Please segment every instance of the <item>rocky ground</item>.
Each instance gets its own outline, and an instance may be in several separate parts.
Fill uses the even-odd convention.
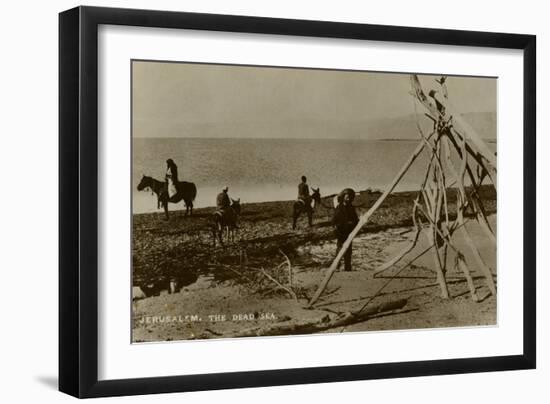
[[[336,272],[324,295],[312,308],[305,308],[334,256],[336,246],[330,221],[332,213],[330,197],[324,197],[322,206],[315,212],[313,228],[308,227],[306,218],[302,217],[296,230],[291,227],[292,201],[247,204],[243,201],[240,229],[236,242],[214,247],[211,232],[211,208],[197,209],[192,217],[185,217],[181,211],[171,212],[170,220],[164,222],[162,213],[134,215],[133,232],[133,283],[134,289],[133,342],[158,341],[235,336],[249,331],[270,335],[270,330],[279,326],[327,321],[349,312],[405,298],[408,302],[404,308],[343,327],[327,329],[321,332],[331,332],[468,326],[496,324],[496,298],[491,296],[466,244],[457,236],[457,244],[466,257],[481,301],[476,303],[472,301],[463,275],[454,269],[454,254],[447,256],[447,278],[452,299],[442,299],[435,278],[432,253],[425,254],[403,269],[404,265],[429,247],[423,233],[416,247],[400,263],[375,277],[374,270],[397,254],[414,239],[411,217],[412,202],[416,193],[399,193],[390,196],[376,212],[369,223],[356,239],[353,246],[353,272]],[[467,225],[485,261],[496,275],[496,249],[471,217]],[[496,226],[496,194],[488,187],[483,187],[482,196],[492,224]],[[354,203],[360,215],[380,196],[378,192],[360,192]]]

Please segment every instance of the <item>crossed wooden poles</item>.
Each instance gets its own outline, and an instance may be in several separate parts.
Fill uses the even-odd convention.
[[[417,119],[417,126],[421,139],[417,147],[384,192],[369,210],[361,216],[359,221],[342,246],[308,305],[312,306],[321,296],[337,268],[338,264],[353,240],[375,211],[393,191],[418,156],[425,150],[429,153],[429,160],[426,172],[412,210],[412,218],[416,231],[415,237],[409,245],[395,257],[375,270],[376,274],[391,268],[416,246],[425,223],[428,228],[426,234],[433,256],[437,278],[443,298],[450,298],[446,280],[446,257],[449,249],[455,252],[455,267],[464,273],[473,301],[479,300],[465,257],[454,241],[455,234],[460,234],[464,239],[485,279],[491,294],[496,295],[496,287],[491,270],[483,259],[465,224],[464,215],[468,208],[472,211],[483,230],[496,247],[496,236],[487,219],[484,207],[478,191],[484,179],[488,177],[496,189],[497,185],[497,167],[495,155],[471,126],[457,113],[448,99],[446,77],[437,80],[441,94],[433,89],[426,95],[416,74],[410,76],[412,95],[418,103],[424,107],[426,116],[433,121],[433,130],[428,135],[424,133]],[[456,186],[456,217],[452,222],[449,218],[449,207],[450,201],[448,188],[452,185]],[[459,164],[455,165],[451,158],[453,150],[458,157]],[[470,181],[471,192],[466,192],[465,179]]]

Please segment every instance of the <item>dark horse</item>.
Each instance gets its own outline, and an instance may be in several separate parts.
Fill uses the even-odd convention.
[[[166,183],[155,179],[151,177],[143,175],[141,180],[137,187],[138,191],[142,191],[146,188],[150,188],[157,196],[157,208],[163,207],[166,215],[166,220],[168,220],[168,203],[177,203],[183,200],[186,207],[186,211],[185,215],[192,215],[193,206],[193,202],[195,199],[198,192],[194,183],[182,181],[175,184],[177,192],[172,198],[169,198],[166,188]]]
[[[298,200],[294,202],[293,209],[293,229],[295,229],[297,220],[302,213],[307,213],[309,226],[312,227],[312,219],[313,213],[317,205],[321,203],[320,189],[318,188],[316,189],[312,188],[313,192],[308,203],[302,200]]]
[[[213,238],[213,244],[216,245],[216,237],[223,246],[223,233],[226,233],[227,242],[234,241],[235,233],[238,228],[238,217],[241,213],[240,198],[236,200],[231,199],[231,206],[227,210],[229,211],[224,214],[219,211],[213,212],[213,222],[212,226]]]

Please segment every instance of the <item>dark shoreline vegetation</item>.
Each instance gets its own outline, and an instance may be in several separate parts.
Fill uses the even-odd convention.
[[[307,219],[304,215],[299,219],[297,229],[292,231],[292,206],[294,201],[278,201],[255,203],[242,202],[242,213],[237,241],[214,247],[211,229],[213,207],[195,209],[193,217],[184,217],[184,210],[170,211],[170,221],[164,221],[162,212],[133,214],[133,274],[132,278],[133,286],[139,286],[146,296],[153,296],[168,288],[170,281],[175,281],[179,288],[193,283],[201,276],[211,276],[218,282],[238,282],[238,276],[230,267],[241,268],[244,260],[247,265],[269,268],[281,260],[282,252],[292,259],[296,259],[296,248],[307,243],[314,243],[335,239],[331,224],[332,210],[332,196],[322,197],[322,205],[314,212],[314,225],[310,230],[307,225]],[[417,195],[416,191],[392,193],[384,202],[361,232],[377,233],[386,229],[412,226],[411,216],[413,201]],[[381,191],[361,191],[354,201],[359,215],[363,213],[380,197]],[[496,213],[496,192],[493,186],[485,185],[478,190],[487,214]],[[455,218],[455,204],[450,202],[450,218]],[[453,201],[456,190],[449,188],[448,197]],[[303,266],[320,266],[319,262],[307,262]]]

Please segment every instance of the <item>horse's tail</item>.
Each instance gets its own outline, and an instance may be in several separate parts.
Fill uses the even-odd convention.
[[[197,193],[197,189],[194,183],[190,183],[191,199],[193,201],[195,200]]]

